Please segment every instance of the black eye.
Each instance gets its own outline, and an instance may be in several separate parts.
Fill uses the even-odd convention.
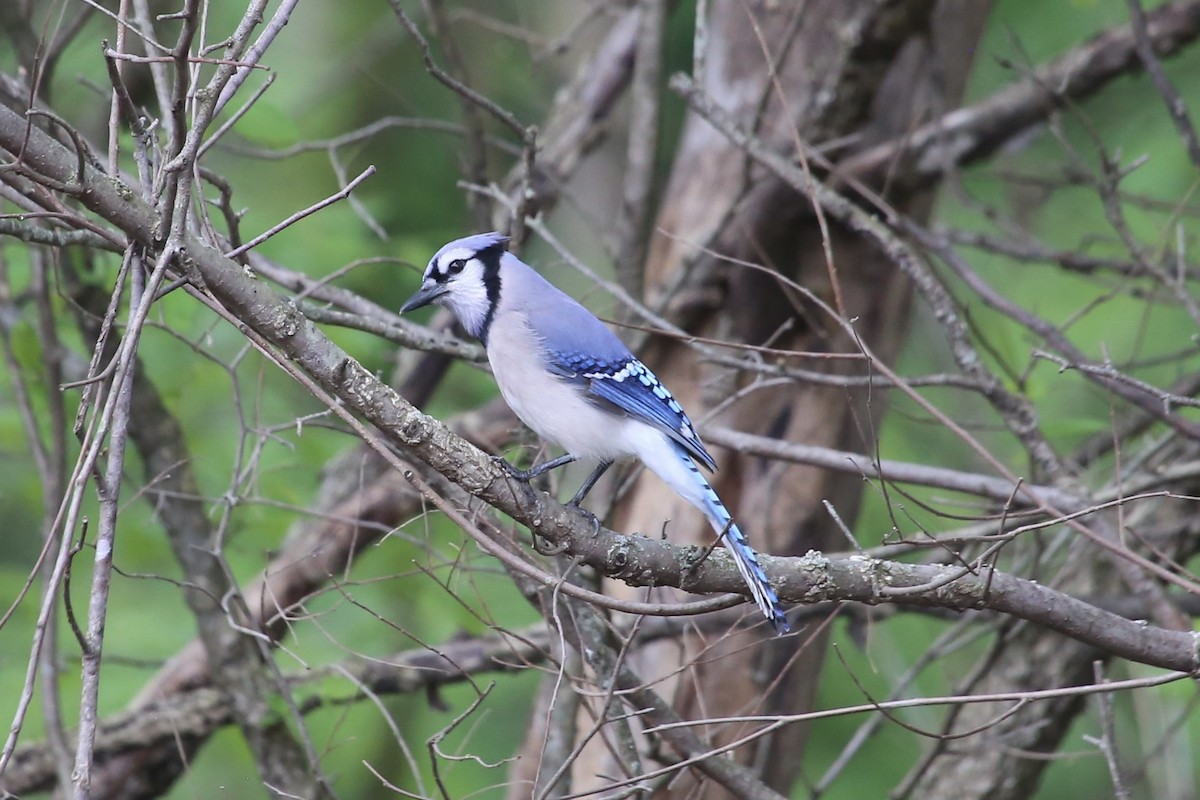
[[[456,259],[447,266],[447,270],[448,274],[453,275],[460,273],[464,268],[466,264],[466,261],[462,259]]]

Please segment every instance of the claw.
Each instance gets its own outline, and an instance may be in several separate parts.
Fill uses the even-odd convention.
[[[570,542],[566,540],[557,545],[551,545],[541,536],[534,534],[532,538],[532,544],[536,552],[544,556],[554,556],[562,554],[568,550]]]
[[[597,536],[601,529],[602,525],[601,521],[597,515],[579,506],[577,501],[574,500],[566,504],[567,507],[574,509],[576,513],[585,518],[591,523],[593,529],[592,534],[593,537]]]
[[[508,476],[523,483],[528,483],[534,476],[528,471],[522,470],[515,467],[501,456],[495,455],[489,455],[489,459],[499,468],[508,474]]]
[[[569,453],[535,466],[527,471],[518,469],[499,456],[492,455],[488,457],[516,480],[527,483],[534,478],[559,467],[571,463],[577,458]]]

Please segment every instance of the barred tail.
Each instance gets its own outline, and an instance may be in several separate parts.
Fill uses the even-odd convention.
[[[727,548],[759,609],[779,636],[790,630],[784,611],[758,560],[758,556],[738,526],[732,523],[731,514],[686,451],[680,445],[657,433],[655,442],[650,443],[638,453],[644,462],[682,497],[702,511],[718,534],[722,534]]]
[[[758,560],[758,554],[750,545],[740,528],[732,522],[731,515],[703,475],[696,471],[696,478],[704,485],[705,501],[702,509],[715,530],[724,533],[725,543],[735,562],[742,577],[764,617],[771,623],[777,635],[783,635],[790,630],[784,611]]]
[[[693,461],[687,450],[658,430],[647,425],[635,442],[634,451],[647,467],[656,474],[681,497],[702,511],[714,529],[722,535],[740,573],[758,607],[780,636],[790,630],[784,611],[758,560],[758,556],[740,529],[732,523],[730,513]]]

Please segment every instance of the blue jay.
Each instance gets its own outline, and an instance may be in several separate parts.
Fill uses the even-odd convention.
[[[790,630],[782,607],[747,540],[695,462],[715,471],[716,465],[680,404],[645,365],[595,316],[507,250],[508,238],[498,233],[485,233],[454,240],[437,251],[426,268],[420,289],[400,308],[400,314],[434,303],[451,309],[466,332],[482,341],[502,396],[518,417],[538,435],[562,447],[567,453],[524,472],[504,463],[511,475],[525,481],[578,459],[593,459],[600,462],[570,503],[577,505],[616,458],[637,457],[686,501],[700,509],[725,542],[759,609],[780,635]]]

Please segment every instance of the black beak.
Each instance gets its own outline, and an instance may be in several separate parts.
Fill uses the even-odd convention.
[[[430,282],[425,284],[401,306],[398,313],[403,314],[430,304],[448,291],[448,287],[439,283]]]

